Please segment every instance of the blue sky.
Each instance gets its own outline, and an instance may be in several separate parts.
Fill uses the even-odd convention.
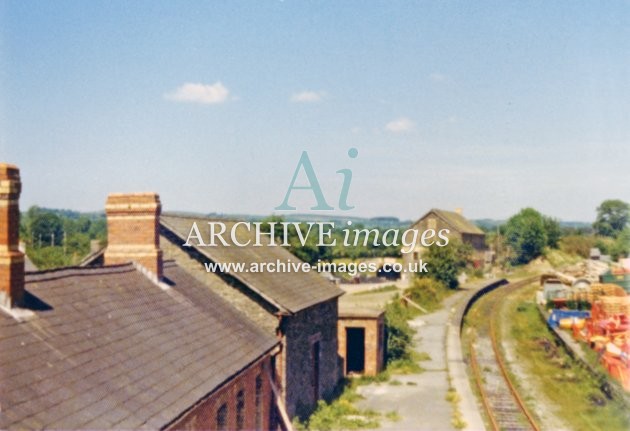
[[[527,205],[564,220],[593,220],[598,203],[607,198],[630,200],[630,2],[399,2],[247,1],[243,2],[3,1],[0,5],[0,160],[20,165],[23,180],[22,209],[34,204],[91,211],[102,209],[108,192],[159,191],[165,210],[268,214],[281,203],[302,151],[307,150],[327,199],[335,207],[343,178],[336,171],[347,167],[354,172],[347,203],[356,206],[350,215],[416,218],[433,206],[451,210],[461,206],[468,217],[505,218]],[[295,192],[290,202],[303,213],[315,203],[309,192]],[[347,150],[359,149],[359,157],[350,160]]]

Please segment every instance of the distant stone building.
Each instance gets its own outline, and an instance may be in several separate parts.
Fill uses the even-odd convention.
[[[410,229],[416,229],[421,232],[431,229],[438,232],[443,229],[448,229],[448,233],[446,236],[450,239],[457,239],[462,242],[471,245],[473,249],[473,259],[476,266],[482,266],[485,260],[486,245],[485,244],[485,233],[478,227],[464,217],[459,209],[455,212],[436,209],[431,209],[411,226]],[[403,254],[404,261],[406,265],[420,260],[425,249],[420,243],[417,243],[411,252]],[[409,277],[409,274],[403,274],[403,276]]]
[[[21,185],[18,168],[0,163],[0,429],[276,429],[277,417],[275,358],[281,346],[277,338],[258,328],[222,298],[173,262],[163,262],[159,243],[159,199],[156,194],[113,195],[108,199],[109,249],[104,253],[107,266],[24,272],[24,255],[18,250],[19,198]]]

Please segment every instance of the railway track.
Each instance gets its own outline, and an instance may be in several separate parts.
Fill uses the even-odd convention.
[[[488,298],[474,305],[476,312],[485,317],[474,327],[475,335],[468,344],[470,356],[470,368],[487,417],[493,430],[536,430],[540,429],[534,417],[529,411],[507,372],[506,366],[500,351],[497,337],[496,318],[500,305],[507,295],[514,291],[531,283],[536,278],[530,278],[511,283],[488,294]]]

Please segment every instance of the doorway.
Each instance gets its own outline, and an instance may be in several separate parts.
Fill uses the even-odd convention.
[[[363,373],[365,368],[365,328],[356,328],[348,327],[346,330],[346,374],[355,373]]]

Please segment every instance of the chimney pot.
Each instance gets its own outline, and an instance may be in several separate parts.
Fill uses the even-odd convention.
[[[16,166],[0,162],[0,305],[6,308],[13,308],[22,304],[24,296],[24,255],[19,249],[19,199],[21,191],[21,183],[19,170]]]
[[[106,209],[108,233],[108,243],[104,258],[106,265],[130,262],[136,262],[155,274],[158,278],[162,278],[162,253],[159,247],[159,218],[161,211],[161,206],[159,195],[154,193],[117,194],[108,195],[105,209]]]

